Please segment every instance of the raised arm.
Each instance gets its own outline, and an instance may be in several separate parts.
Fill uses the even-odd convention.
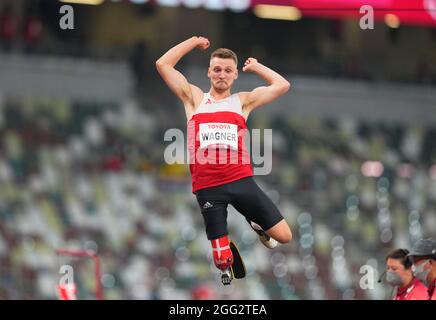
[[[194,36],[180,43],[166,52],[165,54],[156,61],[156,68],[163,79],[168,86],[177,96],[184,103],[185,107],[194,107],[194,95],[193,91],[201,91],[199,88],[189,83],[183,74],[174,68],[180,59],[195,48],[203,50],[207,49],[210,45],[208,39]]]
[[[252,92],[242,92],[240,96],[244,111],[248,114],[254,109],[263,105],[268,104],[287,92],[290,87],[290,83],[278,73],[260,63],[255,58],[248,58],[245,63],[243,69],[244,72],[252,72],[263,78],[268,84],[268,86],[263,86],[255,88]]]

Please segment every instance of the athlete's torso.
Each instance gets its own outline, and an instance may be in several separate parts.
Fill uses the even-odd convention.
[[[190,159],[190,169],[192,177],[192,187],[194,192],[200,189],[221,185],[227,183],[253,175],[249,154],[245,146],[244,137],[247,132],[246,120],[243,115],[241,102],[238,94],[234,94],[221,100],[214,101],[209,93],[205,93],[201,102],[188,122],[188,140]]]

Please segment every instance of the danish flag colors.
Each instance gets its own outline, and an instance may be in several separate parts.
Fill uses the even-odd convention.
[[[188,122],[188,142],[190,170],[192,177],[192,184],[193,192],[198,190],[231,182],[249,176],[253,176],[253,172],[249,154],[245,144],[245,138],[248,134],[246,123],[245,119],[242,114],[242,108],[238,93],[223,99],[215,102],[209,93],[204,93],[203,100],[193,116]]]
[[[224,270],[226,269],[232,264],[233,260],[233,255],[229,245],[229,239],[227,235],[217,239],[211,240],[212,247],[213,259],[215,264],[219,269]]]

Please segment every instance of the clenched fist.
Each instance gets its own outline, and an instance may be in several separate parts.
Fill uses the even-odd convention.
[[[201,37],[197,37],[197,43],[198,43],[196,47],[197,48],[201,50],[207,50],[205,49],[209,48],[210,44],[209,40],[207,38],[203,37],[199,36]]]
[[[250,57],[245,61],[243,68],[241,69],[245,72],[252,72],[258,63],[257,59]]]

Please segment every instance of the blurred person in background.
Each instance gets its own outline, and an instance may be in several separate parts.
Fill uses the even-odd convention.
[[[0,14],[0,37],[1,47],[4,51],[8,52],[12,50],[14,40],[16,39],[17,33],[17,20],[13,13],[11,6],[6,6]]]
[[[216,49],[211,55],[207,76],[210,80],[210,90],[205,93],[198,87],[190,83],[175,67],[179,60],[194,49],[206,50],[210,45],[208,38],[194,36],[180,43],[168,51],[156,61],[157,70],[168,86],[183,103],[188,121],[188,141],[190,153],[190,167],[192,178],[192,191],[196,195],[204,220],[207,237],[211,242],[214,262],[217,268],[227,274],[233,262],[233,256],[229,246],[227,223],[227,206],[230,204],[243,214],[252,227],[258,234],[263,244],[269,248],[274,248],[279,243],[288,243],[292,237],[291,230],[276,206],[257,185],[253,178],[253,172],[248,152],[245,148],[241,134],[247,130],[246,121],[251,111],[271,102],[287,92],[290,87],[289,82],[280,75],[251,57],[246,60],[242,69],[245,72],[252,72],[260,76],[267,82],[267,86],[259,87],[250,92],[230,93],[234,82],[238,78],[237,57],[233,51],[225,48]],[[226,155],[225,163],[216,157],[223,149]],[[198,151],[202,152],[209,159],[198,159]]]
[[[149,60],[149,56],[147,44],[144,40],[139,40],[135,45],[132,53],[129,60],[130,69],[132,73],[135,83],[135,94],[141,94],[143,91],[143,86],[145,85],[145,81],[149,73],[147,67]]]
[[[23,31],[23,35],[25,42],[25,53],[34,53],[38,52],[42,35],[42,23],[40,18],[37,13],[31,11],[25,18],[24,22]]]
[[[427,287],[414,276],[412,270],[412,261],[408,255],[409,251],[406,249],[395,249],[388,254],[386,258],[386,282],[397,290],[392,300],[427,300],[428,298]]]
[[[436,240],[432,239],[422,239],[417,241],[409,254],[409,256],[413,262],[413,270],[414,276],[420,280],[427,285],[428,289],[428,299],[432,300],[436,300],[436,289],[435,291],[436,283]]]

